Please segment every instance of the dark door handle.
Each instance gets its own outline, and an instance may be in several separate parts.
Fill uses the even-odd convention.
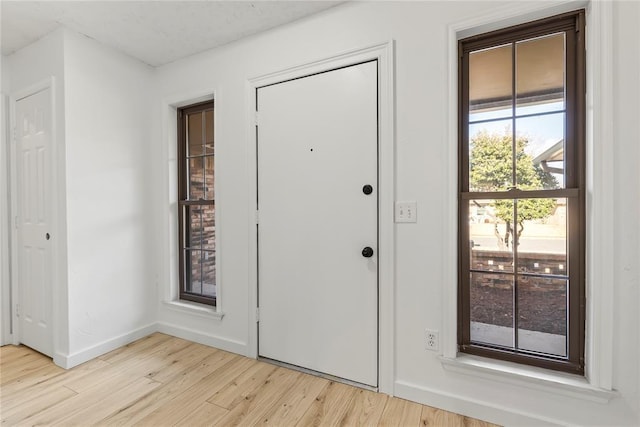
[[[49,240],[50,238],[50,234],[48,233],[47,232],[45,236],[46,240]]]
[[[370,247],[365,247],[362,251],[362,255],[367,258],[372,257],[374,252],[372,248]]]
[[[362,190],[365,195],[369,195],[371,194],[373,190],[372,186],[367,184],[368,185],[364,185]]]

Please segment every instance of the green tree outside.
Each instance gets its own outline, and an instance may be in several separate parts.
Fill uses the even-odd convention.
[[[524,137],[517,137],[516,142],[516,183],[513,183],[512,148],[512,135],[508,129],[504,135],[482,131],[475,135],[470,141],[470,161],[469,186],[471,192],[506,191],[515,186],[521,190],[529,190],[557,188],[559,184],[553,175],[545,171],[538,165],[534,165],[532,156],[525,151],[529,141]],[[495,233],[498,240],[499,247],[506,248],[513,247],[514,235],[521,236],[525,221],[546,219],[553,214],[556,206],[556,199],[517,199],[517,206],[518,219],[514,221],[514,200],[496,200],[492,202],[496,218],[504,221],[504,230],[499,230],[499,221],[495,221]],[[514,230],[514,224],[517,224],[517,230]]]

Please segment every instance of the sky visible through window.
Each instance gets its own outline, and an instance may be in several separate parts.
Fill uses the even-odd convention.
[[[532,105],[518,106],[516,110],[515,123],[517,136],[527,137],[528,142],[524,151],[534,159],[548,149],[564,139],[564,126],[565,118],[564,101],[560,101],[541,103]],[[483,131],[493,134],[511,134],[514,122],[513,117],[513,108],[498,108],[489,110],[471,111],[469,115],[469,137],[472,141],[479,132]],[[554,173],[560,187],[564,187],[564,178],[562,174]],[[560,168],[562,162],[557,162]]]

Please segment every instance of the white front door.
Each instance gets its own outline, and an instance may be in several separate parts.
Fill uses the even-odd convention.
[[[20,342],[48,356],[52,356],[53,350],[52,328],[51,241],[55,236],[50,236],[51,206],[50,188],[51,180],[51,90],[47,89],[16,101],[15,109],[16,125],[16,140],[17,216],[18,270],[17,274],[19,291],[18,300],[19,336]]]
[[[377,61],[372,61],[259,88],[257,92],[258,118],[258,252],[259,356],[265,357],[371,386],[377,386],[378,342],[378,247],[377,149],[378,138],[377,107]]]

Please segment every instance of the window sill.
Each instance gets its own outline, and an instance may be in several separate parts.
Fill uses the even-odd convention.
[[[178,300],[174,301],[164,301],[163,303],[168,309],[182,313],[193,315],[209,319],[215,319],[220,320],[224,317],[224,313],[217,311],[216,307],[190,302]]]
[[[551,371],[539,368],[524,366],[508,362],[498,361],[470,355],[464,355],[454,358],[440,357],[443,368],[447,371],[459,373],[507,383],[539,390],[552,394],[561,395],[605,404],[618,395],[616,391],[605,390],[592,385],[584,378],[574,375]]]

